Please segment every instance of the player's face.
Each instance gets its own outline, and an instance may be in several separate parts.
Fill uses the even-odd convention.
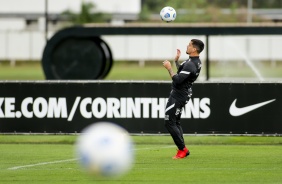
[[[192,41],[190,41],[187,47],[186,53],[189,55],[196,53],[196,48],[193,47]]]

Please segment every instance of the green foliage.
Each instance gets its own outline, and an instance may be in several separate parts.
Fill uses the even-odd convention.
[[[139,20],[142,21],[146,21],[150,20],[150,12],[147,4],[145,4],[142,6],[142,10],[140,14],[139,15]]]
[[[149,7],[145,10],[147,14],[158,14],[162,7],[166,6],[170,6],[174,7],[177,11],[177,18],[175,22],[183,23],[182,22],[188,23],[211,22],[246,22],[247,18],[247,12],[239,14],[235,14],[237,9],[246,10],[248,6],[248,0],[197,0],[165,0],[167,1],[159,0],[142,0],[143,7]],[[270,1],[253,0],[253,8],[282,8],[282,0],[268,0]],[[259,17],[253,17],[253,22],[259,22],[268,21]],[[231,13],[229,14],[224,14],[221,10],[223,9],[229,9]],[[140,19],[140,21],[144,21],[146,19]]]
[[[137,22],[155,22],[156,20],[152,19],[152,15],[156,15],[160,13],[161,8],[166,6],[170,6],[174,7],[177,11],[177,18],[175,22],[183,23],[182,22],[188,23],[211,22],[246,22],[247,18],[247,13],[235,14],[236,10],[239,9],[246,10],[248,5],[248,0],[235,0],[231,1],[223,0],[168,0],[165,1],[161,0],[142,0],[142,8],[140,13]],[[110,14],[108,15],[97,12],[94,12],[95,5],[90,2],[84,2],[81,6],[80,13],[77,14],[67,10],[61,14],[68,18],[72,23],[77,24],[93,23],[106,22],[111,19]],[[253,0],[253,8],[282,8],[282,0],[271,0],[267,1]],[[253,22],[261,22],[266,21],[259,17],[253,17]],[[224,14],[220,11],[223,9],[229,9],[231,13],[229,14]]]
[[[89,2],[84,2],[81,4],[80,13],[78,14],[74,13],[68,10],[61,14],[69,18],[72,23],[77,24],[94,23],[100,22],[104,22],[106,19],[105,15],[101,13],[95,12],[96,13],[92,13],[95,6],[93,3]]]

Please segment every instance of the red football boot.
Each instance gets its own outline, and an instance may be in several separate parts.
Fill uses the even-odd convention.
[[[190,153],[190,152],[186,147],[182,150],[178,150],[177,153],[173,158],[174,159],[181,159],[187,157]]]

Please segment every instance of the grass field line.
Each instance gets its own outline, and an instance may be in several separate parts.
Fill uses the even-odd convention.
[[[38,166],[50,164],[54,164],[66,162],[69,162],[78,160],[77,158],[73,158],[73,159],[60,160],[47,162],[42,162],[34,164],[30,164],[26,165],[18,166],[8,168],[7,170],[16,170],[25,168]],[[137,151],[140,150],[144,150],[159,149],[164,149],[168,148],[175,147],[174,145],[172,146],[168,146],[162,147],[156,148],[158,147],[145,148],[133,149]]]
[[[16,170],[29,167],[33,167],[42,165],[53,164],[67,162],[74,161],[78,159],[68,159],[66,160],[61,160],[48,162],[44,162],[33,164],[26,165],[13,167],[7,169],[10,170]]]

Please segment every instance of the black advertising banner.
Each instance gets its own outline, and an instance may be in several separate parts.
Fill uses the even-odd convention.
[[[88,125],[100,121],[107,121],[116,123],[124,127],[131,133],[167,133],[164,124],[164,115],[166,102],[170,91],[170,82],[132,81],[56,81],[30,82],[1,82],[0,99],[0,132],[13,132],[52,133],[70,133],[79,132]],[[259,134],[263,133],[268,134],[282,133],[282,83],[195,83],[193,89],[193,95],[190,101],[186,105],[182,113],[182,119],[181,123],[183,127],[184,133],[192,133],[243,134],[247,133],[252,134]]]

